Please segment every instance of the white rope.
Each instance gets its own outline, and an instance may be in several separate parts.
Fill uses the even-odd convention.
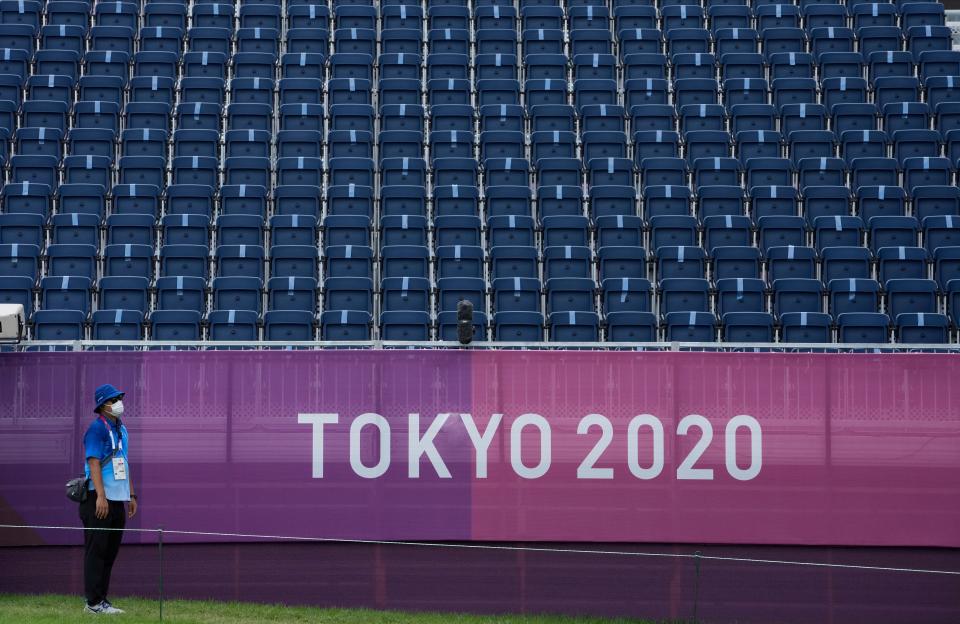
[[[960,576],[960,571],[938,570],[811,562],[717,556],[713,555],[639,552],[535,547],[491,545],[487,544],[460,544],[425,542],[287,536],[256,534],[134,528],[96,528],[91,530],[120,531],[211,537],[222,537],[289,541],[425,547],[547,553],[570,554],[592,554],[634,557],[652,557],[709,560],[748,563],[786,565],[896,572]],[[0,528],[13,529],[25,529],[88,530],[83,527],[67,526],[18,525],[0,524]]]

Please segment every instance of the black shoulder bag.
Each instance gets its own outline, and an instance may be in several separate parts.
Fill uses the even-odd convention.
[[[81,476],[70,480],[66,483],[66,496],[72,501],[78,503],[82,503],[88,498],[88,485],[90,480],[85,476]],[[101,469],[105,465],[106,461],[100,460]]]

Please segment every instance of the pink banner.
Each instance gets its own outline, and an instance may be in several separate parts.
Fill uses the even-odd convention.
[[[56,353],[0,354],[0,463],[0,518],[33,524],[77,524],[76,508],[63,497],[62,483],[82,469],[81,438],[90,419],[93,387],[109,381],[126,391],[126,423],[131,432],[131,471],[143,505],[134,526],[233,533],[369,539],[639,542],[933,546],[960,547],[960,421],[957,356],[940,354],[821,354],[641,352],[329,350],[325,351]],[[61,544],[63,535],[38,532],[35,540]]]
[[[473,537],[477,539],[576,540],[586,535],[604,541],[960,546],[960,360],[951,355],[711,353],[566,353],[533,352],[474,354],[475,411],[479,414],[504,413],[504,428],[520,414],[537,411],[549,420],[552,438],[552,466],[541,478],[519,479],[506,455],[507,436],[498,436],[499,451],[486,479],[473,480]],[[522,451],[535,464],[538,430],[528,425]],[[589,471],[584,460],[598,456]]]

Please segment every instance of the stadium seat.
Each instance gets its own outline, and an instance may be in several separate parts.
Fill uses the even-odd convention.
[[[782,342],[791,343],[828,343],[832,342],[831,316],[821,313],[795,312],[797,313],[787,313],[780,316],[780,336]]]
[[[837,339],[839,343],[862,344],[881,344],[889,342],[889,330],[890,320],[886,314],[878,313],[854,313],[837,316]]]
[[[700,342],[713,342],[717,341],[716,330],[716,318],[712,313],[704,312],[688,311],[690,312],[671,312],[665,316],[665,338],[669,341]]]

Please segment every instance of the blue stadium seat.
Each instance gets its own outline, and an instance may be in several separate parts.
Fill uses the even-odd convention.
[[[619,246],[615,247],[600,247],[597,252],[599,263],[599,278],[601,282],[605,279],[643,276],[647,276],[647,254],[644,248],[637,246]]]
[[[28,277],[22,276],[0,276],[0,304],[19,304],[23,306],[25,318],[30,319],[33,313],[34,307],[34,301],[33,292],[34,280]]]
[[[687,278],[670,278],[660,281],[660,314],[665,315],[676,312],[708,312],[710,308],[709,283],[705,279]]]
[[[148,214],[156,217],[160,212],[160,191],[158,186],[134,184],[121,184],[113,187],[112,196],[113,214]]]
[[[766,299],[765,284],[761,279],[741,278],[718,279],[716,283],[717,291],[716,308],[719,315],[724,318],[727,313],[758,312],[766,312]]]
[[[528,311],[524,312],[498,312],[493,315],[493,338],[497,341],[522,342],[537,342],[543,340],[544,320],[541,313]]]
[[[222,22],[217,21],[227,15],[219,15],[207,14],[200,16],[195,15],[194,26],[187,31],[188,49],[192,52],[213,52],[227,54],[231,52],[233,20],[229,19]],[[219,10],[219,5],[204,4],[208,9]],[[225,6],[226,10],[230,11],[230,17],[232,17],[232,7]],[[201,5],[195,5],[194,10],[202,10]]]
[[[370,336],[371,316],[369,312],[353,310],[337,310],[324,312],[321,316],[321,334],[324,340],[340,341],[349,340],[369,340]]]
[[[289,28],[286,33],[287,45],[287,53],[294,53],[314,52],[316,49],[316,42],[321,41],[325,49],[329,38],[329,31],[319,28]]]
[[[869,227],[869,248],[876,253],[880,249],[888,247],[914,247],[917,243],[917,234],[920,228],[920,223],[915,217],[892,216],[888,217],[872,217]]]
[[[650,342],[657,340],[657,323],[655,315],[649,312],[615,312],[605,316],[606,326],[606,338],[608,342]]]
[[[381,340],[419,341],[430,340],[431,330],[431,321],[430,316],[427,312],[417,311],[386,311],[381,314],[380,319],[381,326],[380,330]]]
[[[482,313],[486,308],[486,284],[483,279],[472,277],[450,277],[438,279],[437,284],[438,291],[437,308],[440,312],[456,312],[458,303],[465,300],[469,301],[473,304],[475,311]]]
[[[316,218],[312,216],[295,214],[291,215],[275,215],[269,221],[271,246],[286,245],[316,245],[318,226]]]
[[[925,279],[893,279],[884,284],[886,305],[885,310],[889,317],[896,321],[899,315],[905,313],[925,313],[934,314],[939,312],[937,299],[938,289],[936,281]]]
[[[899,314],[895,320],[896,342],[901,343],[944,344],[948,342],[949,332],[949,321],[948,316],[941,314],[917,313]]]
[[[812,55],[802,52],[786,52],[782,53],[775,53],[768,56],[768,60],[770,68],[770,80],[785,79],[811,79],[814,74],[814,60]],[[781,83],[782,88],[788,88],[791,83]],[[794,87],[803,85],[805,83],[795,83]]]
[[[676,311],[665,315],[665,339],[669,341],[698,342],[713,342],[717,341],[716,330],[716,318],[712,313],[693,311]]]
[[[324,253],[325,267],[325,273],[327,277],[359,277],[372,278],[373,251],[370,247],[362,246],[333,246],[326,248]]]
[[[103,253],[104,262],[103,269],[104,276],[131,277],[145,277],[152,280],[154,271],[154,257],[152,245],[133,244],[115,244],[105,246]]]
[[[437,336],[439,340],[446,341],[458,341],[458,324],[457,313],[454,311],[447,312],[440,312],[437,316]],[[484,312],[474,311],[473,317],[474,341],[487,341],[487,317]]]
[[[172,244],[174,245],[163,245],[160,250],[160,267],[162,276],[171,276],[196,277],[206,280],[209,274],[209,258],[210,254],[208,245]]]
[[[757,222],[764,216],[797,216],[798,212],[798,194],[796,188],[792,186],[785,186],[768,185],[764,186],[749,186],[752,218]]]
[[[829,311],[836,319],[840,314],[853,313],[871,313],[879,311],[879,300],[880,284],[871,279],[833,279],[828,282],[829,298]]]
[[[164,104],[169,108],[174,100],[174,82],[172,78],[164,76],[135,76],[129,80],[130,103],[151,103]],[[194,79],[185,79],[181,86],[181,93],[189,97],[191,101],[203,101],[189,89],[189,84],[186,80],[218,80],[214,79],[198,78]],[[216,101],[221,101],[223,97],[218,94],[223,91],[222,80],[215,90],[218,96]],[[202,92],[207,93],[212,85],[208,85]],[[124,64],[124,73],[121,79],[126,77],[126,67]]]
[[[295,277],[299,278],[303,277],[319,279],[318,262],[318,251],[315,245],[299,245],[285,244],[272,246],[270,250],[270,268],[271,276],[280,278]]]
[[[121,135],[121,149],[123,154],[129,156],[151,156],[166,159],[168,137],[166,132],[147,128],[124,130]],[[75,130],[71,135],[71,141],[76,134]]]
[[[922,222],[928,216],[960,216],[960,189],[954,186],[915,186],[912,193],[913,215]]]
[[[16,153],[24,155],[45,155],[59,158],[62,150],[61,143],[64,134],[58,129],[38,128],[20,128],[15,131],[14,137]]]
[[[676,278],[697,278],[702,279],[706,277],[706,270],[707,258],[702,248],[698,246],[671,246],[659,246],[655,250],[657,273],[658,280]]]
[[[913,54],[915,59],[918,61],[923,53],[929,51],[952,50],[951,44],[952,38],[950,29],[946,26],[928,25],[921,26],[911,26],[906,28],[907,47]]]
[[[80,312],[85,319],[91,308],[91,290],[92,282],[89,277],[81,276],[59,276],[57,277],[46,277],[40,280],[40,295],[41,307],[45,310],[68,310]]]
[[[39,310],[34,313],[33,319],[34,323],[33,336],[34,340],[83,340],[85,332],[84,328],[85,314],[77,310]],[[63,347],[50,347],[49,350],[72,350],[72,347],[65,346]]]
[[[928,129],[932,111],[928,104],[920,102],[900,102],[898,103],[888,103],[881,109],[884,128],[887,133],[891,135],[898,130],[915,129]]]
[[[907,158],[903,163],[903,185],[909,194],[913,194],[915,188],[922,186],[951,186],[954,178],[954,166],[949,159],[942,157],[933,158],[923,157],[919,158]]]
[[[123,340],[138,341],[143,339],[143,330],[144,314],[141,310],[119,309],[101,309],[92,314],[91,339],[116,341]],[[111,349],[128,350],[134,347],[119,347],[115,346]]]
[[[802,247],[806,241],[806,226],[803,218],[795,216],[762,216],[757,220],[758,230],[758,239],[759,247],[764,253],[768,253],[771,248],[777,248],[793,246]]]
[[[891,3],[856,2],[848,5],[848,10],[853,16],[853,26],[858,33],[862,27],[877,26],[892,26],[896,25],[897,13],[896,7]]]
[[[881,283],[885,283],[890,279],[925,279],[927,275],[927,269],[928,255],[926,249],[915,247],[884,247],[877,250],[878,268],[878,278]]]
[[[854,159],[850,171],[850,185],[854,190],[866,186],[887,186],[894,187],[899,183],[899,168],[896,160],[892,158],[870,158],[866,157]]]
[[[825,247],[848,246],[860,246],[864,228],[863,221],[859,217],[845,216],[818,216],[813,221],[815,247],[822,251]]]
[[[200,325],[201,313],[194,310],[156,310],[150,316],[151,336],[152,340],[191,340],[200,340]]]
[[[550,340],[554,342],[594,342],[599,340],[599,316],[593,312],[571,311],[566,312],[554,312],[549,315]]]
[[[773,292],[773,311],[777,316],[791,312],[823,312],[823,303],[822,286],[819,280],[799,278],[780,278],[772,280]]]
[[[839,343],[864,344],[880,344],[889,342],[889,331],[890,319],[886,314],[878,313],[854,313],[841,315],[837,319],[838,332],[837,337]]]
[[[821,253],[821,280],[825,285],[829,285],[831,281],[840,279],[844,280],[851,279],[871,279],[873,257],[869,249],[862,247],[846,247],[840,246],[824,248]]]
[[[246,342],[259,340],[259,321],[257,312],[245,310],[216,310],[209,313],[207,319],[209,335],[209,339],[213,341],[242,341]]]
[[[403,276],[405,277],[387,277],[382,280],[380,286],[381,306],[384,312],[391,311],[413,311],[430,312],[430,302],[431,284],[427,278]]]
[[[821,313],[796,312],[783,314],[780,318],[780,336],[782,342],[791,343],[832,343],[832,321],[830,315]]]
[[[877,130],[846,130],[840,136],[841,155],[848,164],[852,165],[854,160],[860,158],[881,159],[886,157],[888,145],[890,141],[888,136],[885,132]]]
[[[262,282],[256,277],[217,277],[212,280],[213,310],[250,310],[259,315],[262,310]]]
[[[346,309],[363,311],[370,314],[373,310],[373,284],[371,279],[367,277],[327,277],[323,284],[324,294],[324,308],[328,310]]]
[[[743,278],[744,279],[759,279],[760,273],[761,251],[755,247],[715,247],[712,253],[712,273],[714,280]]]
[[[119,310],[136,311],[142,314],[146,314],[150,307],[149,279],[145,277],[139,276],[122,276],[118,277],[102,277],[97,285],[98,295],[98,309],[103,310]]]
[[[429,251],[425,246],[402,245],[392,245],[381,248],[381,275],[385,278],[415,277],[421,279],[426,279],[429,275]]]
[[[596,286],[593,280],[589,278],[568,278],[563,277],[547,279],[544,285],[548,312],[559,312],[578,311],[585,312],[593,312],[596,306],[594,302]]]
[[[884,77],[893,77],[898,76],[909,77],[913,75],[914,69],[914,61],[910,52],[889,50],[878,50],[864,55],[868,61],[868,76],[872,81]]]
[[[169,214],[161,220],[162,234],[162,240],[167,244],[207,245],[209,240],[210,219],[206,215],[194,213]]]
[[[62,162],[64,173],[64,183],[69,184],[89,184],[101,186],[104,190],[112,186],[112,158],[105,156],[88,155],[66,156]]]
[[[214,204],[213,189],[207,186],[192,184],[176,184],[167,188],[167,204],[166,215],[161,223],[163,225],[178,225],[182,228],[192,224],[199,226],[200,222],[196,221],[190,222],[195,217],[205,217],[204,227],[208,227]],[[194,244],[205,244],[207,238],[198,236],[194,240]]]
[[[772,315],[764,312],[730,312],[722,314],[722,332],[723,340],[727,342],[772,342],[774,333]]]
[[[317,309],[317,300],[318,284],[317,280],[311,277],[272,277],[267,284],[267,301],[268,309],[272,311],[306,311],[313,315]]]
[[[0,215],[0,244],[7,245],[18,244],[35,246],[39,248],[45,246],[44,217],[38,214],[24,213],[5,213]]]
[[[10,160],[12,181],[16,183],[28,183],[32,185],[44,185],[50,189],[56,190],[59,183],[58,169],[59,165],[59,158],[52,156],[43,156],[15,155]]]
[[[264,315],[264,340],[288,343],[298,341],[310,341],[314,339],[314,316],[311,312],[299,310],[271,310]],[[288,349],[293,348],[287,344]]]
[[[643,195],[643,201],[645,209],[645,215],[648,220],[656,216],[689,216],[692,195],[685,183],[681,185],[657,185],[645,184]],[[657,176],[656,181],[670,181],[670,179],[663,176]],[[682,164],[682,159],[676,159],[671,162]],[[658,167],[654,166],[650,170],[655,173]],[[674,182],[680,179],[675,177]]]
[[[601,300],[602,308],[605,314],[624,312],[650,312],[652,304],[652,294],[650,282],[643,278],[613,277],[603,280],[601,287]]]
[[[100,243],[100,215],[75,213],[54,215],[50,219],[52,230],[51,242],[58,244],[91,245],[97,247]]]
[[[271,133],[259,130],[230,130],[225,133],[226,158],[251,157],[268,158],[271,154]],[[278,151],[280,156],[315,156],[314,152],[304,150],[300,152],[290,153],[295,151],[289,144],[294,143],[298,148],[302,145],[294,141],[301,133],[297,131],[282,131],[277,134]],[[318,133],[305,132],[305,137],[314,145],[322,143],[322,136]],[[177,135],[183,132],[178,130],[175,134],[175,143]],[[195,155],[209,155],[206,153],[199,153]],[[179,153],[176,155],[193,155],[189,154]],[[191,132],[207,132],[205,131],[187,131]],[[315,148],[316,153],[319,153],[319,149]]]
[[[52,244],[46,249],[47,261],[47,277],[83,277],[93,280],[97,277],[97,247],[87,244]]]

